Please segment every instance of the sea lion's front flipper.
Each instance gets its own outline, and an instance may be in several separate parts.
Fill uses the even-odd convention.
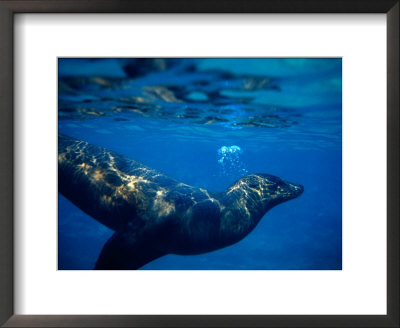
[[[167,254],[156,249],[148,242],[138,240],[134,233],[120,232],[116,232],[105,244],[99,256],[94,269],[101,270],[135,270],[152,261]]]

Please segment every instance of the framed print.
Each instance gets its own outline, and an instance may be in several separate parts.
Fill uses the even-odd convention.
[[[127,270],[342,270],[341,189],[342,142],[341,138],[342,58],[147,58],[58,58],[58,133],[59,137],[58,270]],[[304,226],[310,213],[301,216],[301,204],[295,201],[308,187],[271,175],[273,173],[299,181],[311,181],[316,193],[309,196],[308,210],[316,203],[331,204],[311,214],[317,222]],[[281,234],[279,226],[285,215],[282,211],[265,226],[260,220],[273,208],[290,200],[294,211],[287,213],[291,232]],[[82,143],[82,137],[116,149],[124,138],[129,140],[128,149],[120,148],[126,155],[114,153],[89,143]],[[82,211],[75,212],[70,202],[101,223],[98,227],[83,225]],[[298,124],[299,117],[324,115],[320,122],[306,125],[306,117]],[[309,129],[319,136],[318,143],[302,137]],[[280,165],[279,171],[270,164],[269,168],[259,163],[269,158]],[[315,106],[313,114],[302,114],[303,107]],[[93,249],[93,255],[88,251],[97,241],[103,250]],[[313,97],[296,102],[297,97],[306,97],[308,88]],[[102,89],[97,88],[97,73],[101,78]],[[274,70],[276,77],[269,80],[266,76]],[[117,144],[105,143],[112,138],[118,139]],[[149,167],[152,163],[164,174]],[[293,253],[295,247],[301,248],[303,252]],[[284,93],[294,84],[295,91]],[[290,164],[297,155],[297,166]],[[85,231],[84,236],[78,236],[78,231]],[[307,75],[301,84],[296,81]],[[318,236],[323,234],[324,238],[318,242]],[[252,174],[264,171],[270,174]],[[296,172],[303,172],[302,176],[296,176]],[[130,167],[125,173],[124,164]],[[328,182],[321,177],[331,177]],[[306,159],[302,167],[301,158]]]
[[[3,153],[1,164],[1,323],[5,326],[267,326],[316,326],[398,327],[398,278],[399,114],[398,91],[399,1],[307,2],[288,1],[283,2],[213,3],[95,1],[80,4],[67,1],[1,1],[1,58],[1,145]]]

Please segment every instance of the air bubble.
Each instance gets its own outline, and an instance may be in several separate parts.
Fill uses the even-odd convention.
[[[218,162],[220,166],[222,175],[235,178],[240,177],[248,173],[245,166],[240,157],[243,152],[241,148],[235,144],[231,146],[223,146],[217,150],[218,156]]]

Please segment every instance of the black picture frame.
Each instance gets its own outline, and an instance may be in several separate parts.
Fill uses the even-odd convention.
[[[399,0],[213,0],[192,1],[178,0],[93,0],[89,1],[65,0],[29,0],[25,1],[13,0],[0,0],[0,192],[0,323],[6,327],[175,327],[375,327],[399,327],[399,161],[399,7]],[[13,157],[14,152],[13,131],[13,16],[18,13],[385,13],[387,18],[387,315],[295,315],[291,316],[273,315],[242,316],[206,315],[134,315],[130,316],[124,315],[14,315],[13,280],[13,215],[14,197],[13,192],[14,168]]]

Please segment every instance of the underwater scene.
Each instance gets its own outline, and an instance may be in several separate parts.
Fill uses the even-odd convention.
[[[58,270],[342,270],[342,58],[58,58]]]

